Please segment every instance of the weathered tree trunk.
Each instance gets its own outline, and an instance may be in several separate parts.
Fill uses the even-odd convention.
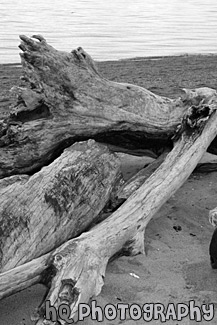
[[[63,154],[48,166],[45,167],[39,172],[30,177],[25,175],[19,176],[14,176],[0,180],[0,271],[3,272],[48,252],[59,246],[67,240],[81,234],[93,222],[97,220],[97,216],[104,207],[109,199],[112,191],[119,179],[120,175],[120,160],[115,156],[104,146],[100,144],[96,144],[94,140],[90,140],[86,142],[77,143],[65,150]]]
[[[106,266],[110,258],[124,247],[128,249],[133,254],[143,251],[143,233],[149,221],[157,211],[167,200],[185,181],[194,169],[212,140],[217,134],[216,124],[217,120],[217,102],[212,101],[211,106],[192,107],[184,118],[182,126],[177,135],[179,139],[175,144],[173,150],[169,153],[164,161],[156,171],[146,180],[144,184],[131,195],[123,205],[108,218],[92,229],[78,237],[67,242],[48,255],[32,261],[0,275],[0,292],[3,297],[6,290],[10,291],[14,284],[19,287],[26,281],[35,282],[41,270],[47,282],[50,275],[52,280],[50,289],[47,298],[56,308],[62,303],[68,304],[71,309],[71,317],[76,319],[76,314],[79,303],[88,302],[91,297],[100,293],[103,283]],[[45,308],[44,303],[39,310],[37,324],[45,324],[44,318]],[[20,283],[17,277],[20,272]],[[60,323],[64,324],[63,320],[59,319]],[[30,267],[32,272],[27,272]]]
[[[174,100],[156,95],[147,90],[137,86],[109,81],[99,75],[93,61],[81,47],[69,53],[58,51],[48,45],[41,36],[34,36],[37,41],[21,35],[22,62],[24,69],[24,78],[27,82],[26,87],[14,89],[19,98],[6,119],[0,123],[0,178],[16,174],[33,173],[59,156],[64,149],[75,142],[92,138],[102,142],[110,143],[113,149],[141,155],[150,155],[155,157],[159,155],[164,147],[173,148],[171,139],[184,114],[190,105],[197,105],[202,101],[207,102],[215,95],[215,90],[203,88],[192,91],[185,90],[186,94],[183,98]]]
[[[53,251],[40,257],[1,274],[0,275],[0,299],[8,296],[27,287],[36,283],[41,282],[48,286],[49,278],[53,276],[52,272],[52,257],[55,253]],[[100,222],[104,220],[124,202],[135,190],[139,188],[151,174],[153,172],[159,167],[163,160],[166,156],[165,152],[155,161],[140,171],[130,179],[130,180],[123,184],[123,181],[121,177],[119,177],[113,188],[110,199],[101,212],[95,219],[91,220],[91,226]],[[141,238],[143,243],[144,238],[143,231]],[[127,251],[126,249],[121,251],[124,255]],[[82,228],[79,228],[77,235],[81,232]],[[71,148],[76,147],[74,144]],[[73,234],[76,235],[76,230]]]

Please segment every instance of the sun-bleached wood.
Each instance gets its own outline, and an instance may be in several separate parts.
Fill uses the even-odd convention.
[[[71,238],[77,236],[84,231],[96,220],[98,215],[104,207],[110,198],[111,193],[120,176],[120,162],[117,156],[111,153],[106,146],[97,143],[93,140],[76,143],[64,151],[60,157],[37,173],[31,176],[23,175],[17,176],[13,176],[0,180],[0,271],[3,272],[22,264],[46,253],[52,250]]]
[[[23,77],[26,81],[25,86],[13,88],[17,98],[6,119],[0,122],[0,178],[16,174],[33,173],[59,156],[64,149],[75,142],[91,138],[111,145],[112,150],[121,151],[141,155],[159,156],[164,148],[172,148],[172,137],[177,127],[181,122],[183,115],[191,105],[198,105],[202,100],[206,101],[214,95],[215,89],[203,88],[190,91],[185,89],[183,97],[174,100],[157,95],[141,87],[134,85],[109,81],[99,74],[96,65],[90,56],[81,48],[74,50],[70,53],[58,51],[48,44],[42,36],[35,35],[33,39],[25,36],[20,36],[21,40],[20,49],[22,50],[21,57],[23,68]]]
[[[48,280],[44,280],[44,278],[49,279],[51,275],[50,272],[50,267],[52,264],[52,256],[56,253],[53,251],[22,265],[18,266],[3,273],[0,273],[0,299],[8,296],[28,287],[29,286],[37,283],[42,282],[46,285]],[[144,183],[146,179],[150,176],[152,172],[158,168],[167,154],[162,154],[161,156],[146,167],[141,170],[128,181],[124,183],[120,175],[111,192],[111,197],[107,204],[102,211],[91,224],[98,223],[108,217],[111,213],[117,209],[119,205],[125,201],[138,187]],[[120,254],[128,254],[132,255],[137,254],[140,252],[144,252],[144,231],[138,232],[135,238],[124,246]],[[10,177],[3,180],[9,182]],[[21,179],[19,175],[17,179]]]
[[[14,88],[17,99],[10,112],[8,117],[0,121],[0,179],[1,202],[0,206],[2,210],[0,255],[4,272],[0,274],[0,299],[35,283],[42,282],[51,285],[47,298],[56,307],[63,302],[70,305],[72,317],[76,319],[77,306],[81,302],[86,302],[101,291],[106,267],[109,259],[123,251],[133,254],[144,252],[144,231],[149,221],[169,197],[181,186],[191,173],[208,147],[210,151],[216,153],[217,98],[215,89],[203,88],[192,90],[185,89],[183,97],[174,100],[156,95],[138,86],[108,81],[100,75],[91,57],[81,48],[68,53],[55,50],[40,36],[35,35],[33,39],[21,35],[21,55],[24,72],[25,86]],[[77,143],[90,138],[108,144],[111,149],[141,155],[148,155],[159,158],[150,168],[152,173],[147,180],[147,170],[141,172],[121,188],[115,184],[119,179],[119,162],[105,147],[97,145],[92,140],[85,144]],[[44,315],[44,304],[38,309],[37,324],[45,324]],[[101,218],[110,199],[113,212],[107,219]],[[25,235],[30,237],[33,254],[28,255]],[[78,213],[72,224],[68,218],[73,213]],[[166,150],[171,150],[166,157],[158,157]],[[76,156],[70,160],[75,152],[79,152],[83,160]],[[12,259],[10,263],[6,253],[7,248]],[[97,221],[104,220],[84,233]],[[81,174],[74,173],[78,164]],[[79,237],[67,241],[68,239],[79,235]],[[69,152],[73,143],[73,152]],[[45,254],[35,259],[38,254]],[[103,167],[101,159],[104,154]],[[35,174],[30,176],[22,173]],[[75,176],[70,178],[71,172]],[[66,147],[70,148],[63,152]]]
[[[53,305],[57,307],[61,303],[67,303],[71,308],[71,317],[76,317],[77,308],[79,303],[84,302],[88,302],[91,297],[100,293],[103,283],[106,266],[110,258],[121,249],[128,242],[132,240],[139,232],[143,231],[152,217],[167,200],[184,182],[192,172],[203,155],[210,143],[217,134],[216,124],[217,122],[217,103],[215,97],[215,105],[207,106],[197,110],[193,109],[189,111],[189,114],[185,117],[180,138],[175,144],[173,150],[169,153],[164,161],[160,166],[146,181],[142,186],[133,193],[123,205],[108,218],[88,232],[83,234],[79,237],[63,245],[60,249],[55,252],[53,264],[58,272],[52,282],[51,288],[47,297]],[[40,318],[37,324],[43,324],[43,320],[39,311]]]
[[[134,239],[141,243],[141,234],[145,229],[149,221],[159,209],[168,199],[180,187],[193,171],[209,145],[217,134],[216,124],[217,122],[217,99],[215,95],[208,104],[196,107],[192,106],[184,117],[183,122],[176,134],[174,138],[174,147],[159,167],[127,200],[124,204],[119,207],[112,215],[89,231],[63,244],[52,253],[49,258],[50,264],[55,272],[51,282],[51,287],[46,299],[50,300],[51,304],[57,307],[62,303],[67,303],[71,309],[71,317],[76,319],[76,315],[78,304],[82,302],[88,302],[90,298],[99,294],[103,285],[103,281],[107,264],[110,258],[118,252],[126,245],[133,242]],[[38,317],[37,324],[53,324],[44,320],[44,306],[43,303],[38,312]],[[5,274],[1,274],[1,279],[5,282]],[[60,324],[65,324],[60,319]],[[15,269],[8,272],[14,272]],[[43,261],[44,264],[48,262]]]
[[[53,264],[58,272],[52,282],[51,288],[47,297],[53,305],[57,307],[61,303],[68,303],[71,308],[71,317],[76,317],[76,311],[79,303],[84,302],[88,302],[91,297],[100,293],[103,283],[106,266],[110,258],[124,246],[128,242],[137,235],[137,233],[143,231],[152,217],[167,200],[184,182],[192,172],[206,150],[210,143],[217,134],[216,124],[217,122],[217,103],[215,97],[215,104],[198,110],[192,109],[184,119],[180,138],[175,144],[173,150],[169,153],[164,161],[160,166],[146,181],[140,188],[133,193],[123,205],[108,218],[88,232],[83,234],[79,237],[64,244],[60,249],[55,252]],[[43,324],[43,318],[41,318],[41,312],[44,310],[42,305],[39,320],[37,324]]]

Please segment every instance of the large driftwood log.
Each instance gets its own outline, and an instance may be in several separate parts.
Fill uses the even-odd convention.
[[[41,282],[48,286],[49,278],[53,276],[52,271],[52,258],[55,253],[55,250],[44,255],[37,259],[34,259],[28,263],[26,263],[8,271],[0,274],[0,299],[1,299],[28,287],[29,286]],[[157,160],[141,170],[128,181],[125,184],[120,176],[113,187],[113,191],[111,191],[111,196],[108,202],[105,206],[101,213],[95,219],[91,221],[91,226],[100,222],[104,220],[124,202],[134,191],[140,187],[151,174],[153,172],[159,167],[166,155],[164,152]],[[125,254],[128,253],[127,248],[121,251],[121,254]],[[142,244],[144,239],[143,232],[141,234]],[[81,232],[82,228],[79,228],[77,235]],[[74,233],[76,236],[76,231]]]
[[[0,271],[2,272],[24,263],[48,252],[59,246],[67,240],[79,235],[89,227],[93,221],[97,221],[97,217],[108,201],[112,191],[119,180],[120,174],[120,161],[116,156],[109,152],[108,148],[100,144],[96,144],[94,140],[77,143],[66,149],[61,156],[48,166],[44,167],[41,171],[31,176],[24,175],[20,176],[13,176],[0,180]]]
[[[0,292],[2,296],[7,287],[10,292],[9,284],[21,285],[18,279],[19,272],[23,282],[28,279],[26,275],[32,275],[33,282],[43,269],[43,277],[48,269],[47,280],[49,273],[52,280],[50,289],[47,298],[56,308],[62,303],[68,304],[71,309],[71,317],[76,319],[76,314],[79,302],[88,302],[91,297],[100,293],[103,283],[106,266],[110,258],[124,247],[129,249],[134,254],[143,251],[143,240],[141,240],[144,231],[149,221],[157,211],[178,188],[182,185],[194,169],[211,142],[217,134],[216,124],[217,122],[217,97],[214,97],[209,105],[202,105],[199,107],[192,107],[184,118],[182,126],[177,135],[179,139],[175,144],[173,150],[169,153],[164,161],[156,171],[148,178],[144,184],[131,195],[123,205],[108,218],[92,229],[88,232],[82,234],[80,237],[70,240],[48,255],[4,273],[0,275]],[[45,306],[43,303],[38,312],[38,319],[37,324],[53,324],[44,320]],[[66,324],[60,318],[59,320],[60,324]],[[31,274],[28,271],[31,265]]]
[[[59,156],[63,149],[77,141],[93,138],[101,142],[110,143],[112,148],[116,150],[131,152],[135,154],[158,156],[164,147],[172,147],[171,139],[184,114],[190,105],[197,105],[202,101],[206,102],[215,94],[215,90],[203,88],[192,91],[185,90],[186,95],[182,98],[174,100],[156,95],[145,89],[134,85],[118,83],[106,80],[99,74],[91,57],[81,48],[74,50],[70,53],[57,51],[52,47],[40,36],[34,36],[35,40],[29,38],[21,35],[21,43],[20,47],[23,52],[21,56],[24,70],[24,78],[27,82],[26,87],[14,89],[18,99],[7,118],[0,123],[0,178],[16,174],[33,173]]]

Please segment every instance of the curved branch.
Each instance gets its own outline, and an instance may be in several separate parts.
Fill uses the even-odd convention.
[[[133,193],[123,205],[108,218],[88,232],[83,234],[79,237],[66,243],[55,252],[53,262],[57,272],[52,282],[51,288],[47,297],[51,304],[57,308],[63,303],[68,304],[71,309],[71,317],[75,320],[79,303],[87,303],[92,296],[98,295],[102,288],[105,269],[109,259],[119,251],[139,233],[144,230],[153,216],[159,209],[176,191],[185,181],[190,175],[203,155],[210,143],[217,134],[216,124],[217,122],[217,102],[211,106],[192,107],[185,116],[182,126],[182,132],[172,151],[169,153],[164,161],[156,171],[150,176],[142,186]],[[39,311],[39,318],[37,324],[45,324],[43,318],[45,310],[44,304]],[[66,324],[60,318],[59,320],[61,324]],[[52,324],[51,321],[46,324]]]

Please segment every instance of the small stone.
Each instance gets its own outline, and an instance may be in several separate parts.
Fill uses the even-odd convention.
[[[181,231],[182,229],[183,228],[179,225],[175,226],[173,226],[173,229],[177,232]]]

